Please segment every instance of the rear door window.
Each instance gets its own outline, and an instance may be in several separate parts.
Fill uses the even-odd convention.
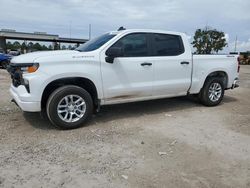
[[[176,56],[181,54],[184,53],[184,48],[181,36],[177,35],[163,34],[153,34],[153,46],[154,56]]]

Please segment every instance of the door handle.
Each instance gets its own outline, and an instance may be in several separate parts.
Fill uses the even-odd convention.
[[[184,62],[179,63],[183,65],[184,64],[188,64],[190,63],[186,61],[182,61]]]
[[[151,66],[152,64],[153,63],[143,62],[145,63],[141,63],[141,66]]]

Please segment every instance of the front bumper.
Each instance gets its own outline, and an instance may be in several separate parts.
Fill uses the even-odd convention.
[[[21,100],[21,97],[25,97],[25,95],[29,95],[26,90],[24,86],[21,86],[17,87],[17,88],[12,85],[10,89],[11,96],[12,96],[14,101],[23,111],[30,112],[37,112],[41,111],[40,102],[33,102],[35,101],[29,102],[31,101],[25,101]]]

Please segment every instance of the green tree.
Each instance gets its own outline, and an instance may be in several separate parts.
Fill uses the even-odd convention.
[[[69,50],[72,50],[73,48],[70,44],[68,47]]]
[[[31,42],[29,42],[28,44],[28,48],[31,52],[33,49],[34,44]]]
[[[44,51],[48,50],[48,47],[46,45],[42,45],[42,50]]]
[[[66,50],[66,46],[64,45],[63,44],[61,49],[63,50]]]
[[[36,51],[41,51],[42,50],[42,46],[38,43],[36,43],[33,45],[33,49]]]
[[[53,48],[51,44],[50,44],[48,48],[49,50],[53,50]]]
[[[21,48],[21,44],[17,41],[16,40],[13,44],[13,48],[11,49],[16,50],[22,49]]]
[[[205,54],[218,53],[218,51],[223,50],[223,48],[227,45],[224,32],[218,31],[215,29],[209,28],[207,27],[203,29],[197,29],[195,33],[194,39],[192,43],[193,47],[196,48],[196,53],[199,54]]]
[[[9,40],[6,45],[7,49],[11,49],[9,50],[13,49],[13,45]]]

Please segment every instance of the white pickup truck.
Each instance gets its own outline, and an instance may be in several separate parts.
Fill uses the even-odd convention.
[[[83,125],[91,116],[94,111],[98,111],[101,105],[105,105],[163,98],[196,94],[200,99],[201,103],[207,106],[214,106],[220,103],[224,95],[224,90],[238,87],[239,66],[236,55],[192,55],[190,46],[186,35],[182,33],[153,30],[123,30],[110,32],[91,40],[74,50],[43,52],[37,52],[19,56],[12,59],[8,69],[12,78],[12,84],[10,90],[14,102],[24,111],[33,112],[46,111],[48,117],[51,122],[58,127],[65,129],[76,128]]]

